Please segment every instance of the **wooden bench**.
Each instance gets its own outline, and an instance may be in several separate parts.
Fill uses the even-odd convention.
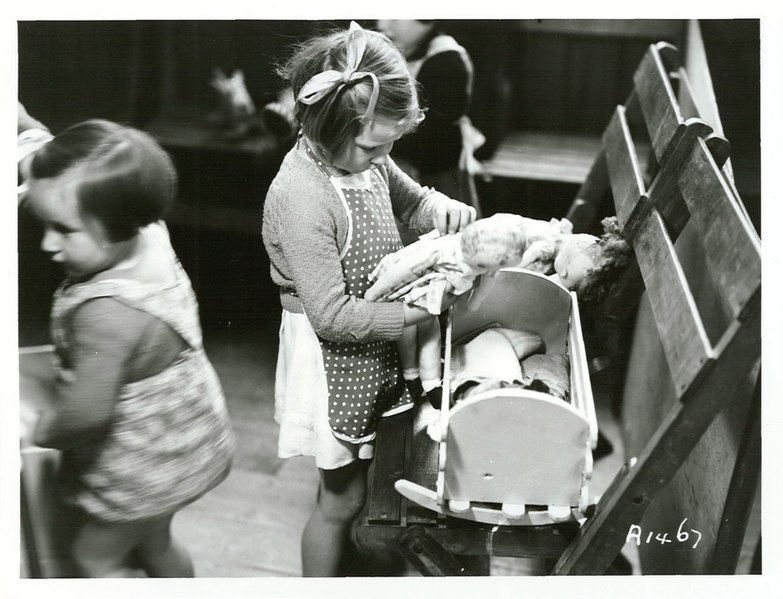
[[[520,79],[509,86],[521,86],[517,92],[531,98],[515,109],[508,108],[514,114],[512,130],[503,132],[496,143],[496,149],[484,160],[485,176],[490,179],[505,179],[499,185],[513,181],[530,181],[577,185],[583,182],[601,145],[600,131],[596,127],[613,106],[612,94],[619,90],[624,95],[633,64],[624,56],[649,43],[663,39],[678,45],[682,38],[685,22],[674,20],[542,20],[519,20],[511,26],[522,44],[514,49],[523,53],[514,60],[524,66],[508,66]],[[592,61],[601,61],[601,69],[583,69]],[[482,115],[475,115],[480,123]]]
[[[687,72],[675,66],[676,50],[666,43],[649,47],[634,77],[634,90],[625,105],[618,106],[603,134],[601,144],[569,214],[580,227],[589,227],[603,208],[606,196],[636,254],[636,263],[624,274],[603,310],[631,332],[611,358],[628,357],[616,384],[622,401],[628,460],[584,524],[521,527],[487,526],[439,516],[399,497],[392,486],[401,477],[433,489],[437,468],[436,445],[428,439],[416,415],[400,415],[382,422],[378,432],[375,466],[367,512],[358,529],[358,540],[368,547],[400,550],[423,574],[465,574],[467,569],[453,556],[462,555],[557,558],[554,574],[600,574],[608,571],[632,532],[641,526],[643,546],[649,532],[668,533],[670,555],[700,555],[700,560],[682,560],[682,572],[703,572],[736,566],[736,555],[726,545],[734,546],[747,521],[748,501],[740,495],[754,484],[754,444],[758,432],[750,419],[747,432],[733,447],[708,457],[709,467],[720,472],[721,485],[711,487],[716,477],[685,481],[693,502],[686,511],[682,501],[668,504],[683,512],[668,510],[655,502],[677,483],[678,472],[722,412],[729,408],[742,433],[760,363],[760,243],[721,168],[729,156],[729,143],[698,117],[684,118],[674,86],[687,90]],[[655,531],[644,518],[647,508],[663,510],[675,526]],[[650,166],[645,173],[636,150],[641,137],[647,137],[651,150]],[[684,546],[684,535],[695,544],[694,530],[703,538],[698,548]],[[708,509],[696,516],[697,503],[709,500]],[[732,459],[739,452],[738,471],[732,477]]]

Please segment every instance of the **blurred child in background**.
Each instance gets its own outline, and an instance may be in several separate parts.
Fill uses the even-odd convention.
[[[472,153],[485,142],[484,138],[467,117],[473,93],[474,67],[468,52],[451,36],[443,32],[434,20],[379,20],[376,27],[393,41],[405,55],[412,75],[416,80],[421,104],[427,116],[417,130],[396,144],[392,156],[406,172],[423,185],[431,186],[474,207],[481,216],[472,176],[479,167]]]
[[[86,516],[74,542],[73,556],[84,577],[119,577],[129,575],[131,557],[152,577],[185,577],[194,575],[189,553],[170,536],[173,514],[220,483],[228,474],[235,445],[220,383],[203,349],[197,302],[192,287],[170,244],[168,232],[161,219],[175,196],[176,174],[168,156],[147,134],[108,121],[92,120],[70,127],[37,150],[29,165],[27,204],[45,226],[41,248],[68,273],[54,296],[51,322],[58,379],[55,400],[41,414],[34,432],[35,444],[62,450],[61,480],[66,500],[80,508]]]

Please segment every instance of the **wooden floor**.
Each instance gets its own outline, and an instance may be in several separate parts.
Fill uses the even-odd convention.
[[[301,577],[299,541],[303,527],[315,504],[317,481],[317,472],[312,459],[304,457],[282,460],[276,457],[277,427],[273,417],[274,407],[273,385],[277,346],[277,322],[271,317],[263,329],[250,332],[225,330],[205,334],[207,351],[223,383],[231,416],[238,439],[238,453],[232,473],[224,483],[177,515],[174,522],[175,532],[191,551],[199,577]],[[419,576],[416,572],[395,556],[369,555],[365,551],[357,561],[365,565],[358,574],[368,576]],[[542,564],[534,560],[492,558],[491,572],[494,576],[543,574]],[[599,494],[608,484],[622,462],[622,453],[617,451],[597,461],[590,489],[592,494]],[[598,404],[598,413],[604,434],[619,448],[619,433],[606,407]]]
[[[300,539],[303,528],[315,505],[318,475],[312,459],[303,457],[283,460],[276,457],[277,426],[274,420],[274,371],[276,362],[278,317],[271,315],[249,331],[223,327],[218,331],[205,331],[205,346],[223,384],[233,425],[238,438],[238,451],[232,472],[222,484],[180,512],[174,519],[174,532],[191,552],[198,578],[280,578],[301,576]],[[595,389],[599,428],[615,447],[612,453],[597,460],[589,487],[591,495],[600,495],[612,479],[623,461],[619,431],[600,386]],[[400,556],[372,554],[355,548],[346,575],[398,577],[419,577],[418,573],[405,563]],[[543,564],[535,560],[492,558],[490,562],[491,576],[544,575]],[[640,573],[633,543],[628,543],[623,551],[636,574]],[[743,552],[738,573],[749,572],[752,551],[751,546]],[[758,506],[751,520],[757,534],[760,520]]]

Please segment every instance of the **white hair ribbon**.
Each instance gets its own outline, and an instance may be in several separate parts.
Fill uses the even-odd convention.
[[[344,71],[330,70],[324,71],[312,77],[301,89],[296,100],[308,105],[315,104],[330,93],[335,92],[350,83],[366,78],[370,78],[373,85],[372,93],[364,116],[362,120],[365,121],[373,115],[379,92],[379,81],[374,73],[357,70],[365,51],[367,41],[365,32],[356,22],[352,21],[349,28],[346,44],[347,63]]]

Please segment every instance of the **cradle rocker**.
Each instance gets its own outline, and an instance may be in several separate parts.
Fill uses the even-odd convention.
[[[481,392],[465,398],[452,407],[444,400],[440,415],[436,490],[430,489],[404,479],[396,480],[395,489],[407,499],[444,515],[491,524],[535,526],[583,519],[588,500],[587,484],[592,472],[592,450],[597,442],[597,426],[582,337],[576,295],[541,274],[510,267],[500,272],[495,287],[476,311],[468,310],[465,295],[450,309],[446,331],[443,390],[444,397],[452,397],[452,342],[494,324],[507,329],[536,333],[544,339],[546,354],[567,354],[570,367],[570,401],[542,392],[512,387]]]

